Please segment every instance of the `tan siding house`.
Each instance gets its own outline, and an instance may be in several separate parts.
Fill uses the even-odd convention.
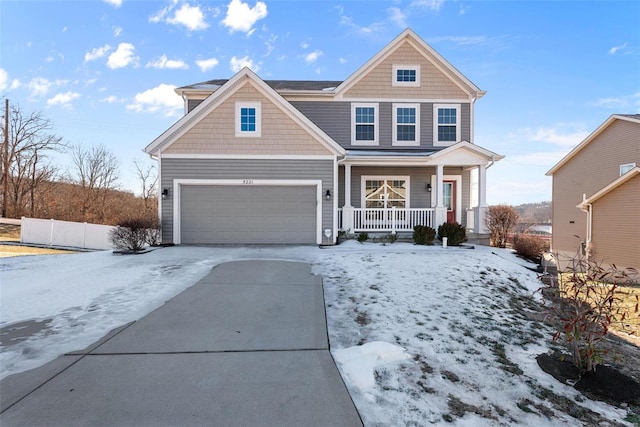
[[[566,268],[568,261],[580,252],[598,261],[616,265],[621,268],[628,267],[640,268],[640,189],[638,185],[637,168],[640,164],[640,115],[613,115],[548,172],[553,179],[553,226],[552,249],[558,256],[560,267]]]

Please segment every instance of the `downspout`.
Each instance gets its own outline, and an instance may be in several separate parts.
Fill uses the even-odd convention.
[[[585,255],[588,262],[591,250],[592,234],[592,204],[586,203],[586,194],[583,194],[583,202],[579,205],[580,211],[587,213],[587,225],[585,245]]]

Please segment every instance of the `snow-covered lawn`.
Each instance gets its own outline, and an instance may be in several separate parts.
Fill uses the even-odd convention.
[[[86,347],[115,327],[142,317],[204,276],[218,263],[243,259],[286,259],[313,263],[315,273],[323,275],[331,349],[347,386],[367,426],[450,424],[475,426],[518,425],[626,425],[627,411],[584,398],[571,387],[563,385],[540,370],[534,357],[551,349],[551,330],[535,319],[538,311],[536,274],[523,267],[526,263],[508,251],[478,246],[474,249],[426,247],[403,243],[386,245],[350,241],[335,247],[246,248],[178,247],[160,249],[138,256],[117,256],[104,252],[8,258],[0,259],[0,326],[33,319],[50,321],[49,328],[15,345],[2,347],[0,378],[42,365],[61,354]]]

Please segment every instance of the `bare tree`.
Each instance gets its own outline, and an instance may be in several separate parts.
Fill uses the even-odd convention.
[[[136,169],[138,178],[141,185],[142,195],[145,210],[150,209],[152,202],[155,207],[155,202],[157,199],[157,182],[158,178],[156,168],[153,164],[149,165],[145,167],[141,165],[136,161],[133,162]]]
[[[115,190],[118,177],[118,169],[119,163],[115,155],[102,145],[87,149],[80,145],[73,145],[71,153],[75,175],[70,180],[80,187],[79,206],[82,221],[96,220],[100,222],[104,220],[108,194],[110,190]]]
[[[46,180],[53,178],[55,170],[47,161],[47,154],[53,151],[60,152],[66,150],[66,145],[61,138],[53,134],[53,124],[39,112],[35,112],[25,115],[18,105],[11,107],[8,118],[8,128],[6,132],[8,142],[0,154],[1,158],[2,171],[0,182],[3,189],[2,215],[20,216],[30,203],[30,212],[34,212],[36,188]],[[3,141],[5,136],[5,129],[3,128]],[[27,195],[31,196],[28,200],[24,200]]]
[[[502,248],[506,247],[507,239],[509,234],[517,224],[519,220],[519,215],[516,209],[510,206],[504,205],[490,206],[486,220],[486,224],[491,234],[491,240],[493,245]]]

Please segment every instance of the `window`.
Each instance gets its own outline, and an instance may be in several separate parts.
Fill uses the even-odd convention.
[[[636,167],[636,163],[627,163],[629,164],[624,164],[620,165],[619,171],[620,175],[621,176],[625,174],[631,170]]]
[[[236,115],[235,119],[236,123],[235,133],[236,137],[261,137],[261,103],[236,103]]]
[[[420,121],[420,111],[419,104],[393,104],[393,145],[416,146],[420,145],[420,129],[419,125]]]
[[[392,86],[401,86],[420,87],[420,65],[395,65],[391,68],[393,69],[392,74]]]
[[[460,108],[460,104],[453,104],[449,105],[443,104],[436,104],[434,107],[434,145],[450,145],[461,140]]]
[[[362,194],[364,195],[363,206],[370,209],[383,208],[390,208],[394,207],[403,209],[409,207],[408,189],[409,181],[409,177],[374,177],[362,176],[362,182],[363,190]]]
[[[378,145],[378,104],[352,104],[352,145]]]

